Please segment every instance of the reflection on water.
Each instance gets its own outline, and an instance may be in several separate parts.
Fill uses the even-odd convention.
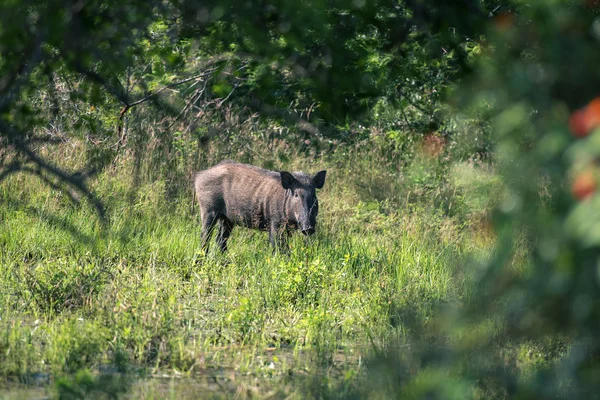
[[[103,399],[108,398],[131,399],[173,399],[182,400],[193,399],[250,398],[279,397],[303,398],[305,394],[319,392],[319,387],[324,384],[337,385],[360,370],[360,358],[348,351],[335,353],[326,361],[318,358],[314,353],[298,355],[280,348],[277,352],[270,349],[254,357],[253,362],[246,367],[233,368],[225,363],[218,367],[205,367],[184,375],[176,371],[162,372],[150,375],[117,373],[116,369],[105,366],[96,372],[83,371],[58,379],[52,379],[46,374],[35,374],[19,383],[6,383],[0,387],[0,399],[14,400],[71,399]]]

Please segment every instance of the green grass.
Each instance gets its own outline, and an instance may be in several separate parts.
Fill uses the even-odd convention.
[[[331,388],[353,390],[360,381],[365,359],[390,343],[403,342],[437,320],[439,306],[458,305],[470,298],[473,261],[487,257],[493,242],[435,204],[449,190],[432,194],[437,197],[427,202],[422,181],[410,182],[411,175],[391,175],[385,167],[361,169],[357,162],[330,161],[328,181],[319,195],[321,206],[318,233],[312,238],[293,235],[289,256],[272,252],[265,233],[235,228],[228,253],[222,256],[213,245],[207,255],[201,251],[199,221],[192,207],[191,190],[169,195],[166,181],[156,180],[131,191],[126,167],[105,172],[92,185],[108,208],[108,223],[103,227],[91,207],[73,205],[63,193],[47,188],[32,176],[14,175],[0,185],[0,377],[7,385],[30,384],[39,376],[47,377],[52,396],[93,397],[100,387],[118,397],[128,392],[135,398],[187,397],[180,379],[206,391],[206,396],[294,396],[299,398]],[[311,169],[298,160],[287,167]],[[168,376],[169,385],[150,378]],[[137,377],[123,382],[122,375]]]

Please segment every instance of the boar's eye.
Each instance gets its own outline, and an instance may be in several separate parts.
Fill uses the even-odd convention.
[[[294,197],[296,198],[300,197],[298,195],[298,193],[294,193]]]

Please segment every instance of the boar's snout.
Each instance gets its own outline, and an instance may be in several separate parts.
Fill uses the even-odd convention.
[[[302,229],[302,233],[307,236],[309,236],[315,233],[315,228],[314,226],[310,226]]]

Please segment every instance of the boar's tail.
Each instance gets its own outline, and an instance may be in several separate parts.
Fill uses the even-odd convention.
[[[192,218],[195,214],[195,210],[196,196],[196,192],[194,187],[193,193],[192,206],[191,208]]]
[[[195,214],[196,194],[196,184],[195,186],[196,179],[199,174],[199,172],[196,173],[192,175],[192,188],[193,194],[191,212],[193,217]]]

